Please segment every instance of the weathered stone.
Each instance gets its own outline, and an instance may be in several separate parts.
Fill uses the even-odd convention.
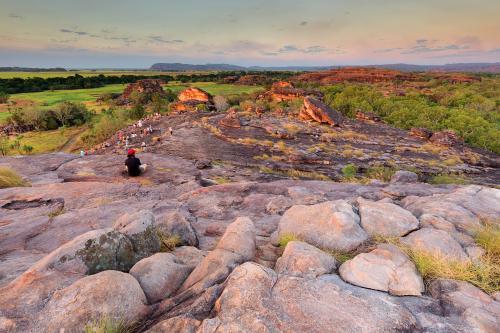
[[[186,290],[196,285],[201,289],[205,289],[226,278],[235,267],[240,264],[253,258],[256,250],[255,227],[252,221],[248,218],[244,217],[240,217],[227,227],[226,231],[217,245],[215,250],[211,251],[196,267],[185,281],[180,289],[181,292]]]
[[[176,248],[172,253],[176,257],[178,261],[185,265],[193,268],[197,266],[203,259],[206,255],[206,251],[202,251],[195,247],[189,246],[182,246]]]
[[[390,182],[393,183],[414,183],[418,182],[418,175],[415,173],[410,171],[398,170],[391,178]]]
[[[237,109],[233,108],[232,108],[227,111],[225,116],[219,121],[220,125],[225,127],[232,128],[240,128],[241,126],[241,122],[237,114]]]
[[[418,273],[415,266],[410,260],[407,255],[394,245],[386,244],[381,244],[374,250],[368,253],[363,253],[346,262],[340,266],[339,271],[340,276],[346,281],[358,286],[388,292],[393,295],[403,296],[408,295],[420,295],[424,290],[423,280]]]
[[[459,316],[468,324],[474,332],[497,333],[500,326],[500,303],[476,287],[466,282],[441,279],[433,281],[430,285],[429,290],[432,296],[438,299],[445,312],[449,316],[454,315]]]
[[[293,235],[304,241],[320,248],[324,248],[336,250],[347,251],[353,250],[368,238],[367,234],[359,225],[360,221],[359,217],[353,210],[352,206],[343,200],[336,200],[310,206],[298,205],[293,206],[285,212],[280,221],[278,228],[276,238],[280,238],[287,235]]]
[[[419,226],[419,222],[416,217],[406,210],[392,203],[376,202],[358,198],[359,212],[363,229],[369,234],[373,236],[378,235],[393,237],[396,236],[403,236],[407,234],[411,231],[416,230]]]
[[[136,263],[130,270],[130,274],[135,277],[141,286],[148,300],[151,304],[167,298],[177,290],[188,276],[192,269],[188,266],[179,263],[174,255],[169,253],[158,253]]]
[[[382,293],[351,286],[343,282],[335,275],[323,275],[318,278],[305,279],[286,275],[278,275],[272,270],[253,263],[245,263],[234,270],[228,279],[226,287],[215,306],[216,318],[203,320],[199,333],[218,332],[329,332],[333,330],[340,332],[395,332],[410,331],[416,327],[415,319],[409,312],[398,304],[395,298]]]
[[[116,271],[106,271],[80,279],[70,286],[55,292],[38,317],[38,321],[32,323],[32,327],[39,331],[50,332],[58,332],[62,329],[69,332],[76,331],[82,331],[87,323],[98,320],[105,317],[115,321],[125,321],[129,323],[133,323],[144,318],[148,311],[146,298],[138,282],[129,274]]]
[[[415,128],[415,127],[410,129],[410,135],[424,140],[428,140],[433,134],[433,132],[425,128]]]
[[[458,242],[453,239],[447,232],[431,228],[423,228],[411,233],[402,239],[403,244],[408,245],[411,249],[423,252],[461,262],[465,262],[469,261],[469,258]]]
[[[183,315],[164,320],[154,326],[145,333],[171,333],[175,332],[190,333],[195,333],[200,325],[202,323],[195,318],[189,315]]]
[[[266,212],[270,214],[282,214],[292,205],[292,201],[288,197],[284,196],[276,196],[271,199],[266,206]]]
[[[282,256],[277,260],[275,268],[277,273],[303,277],[310,276],[315,277],[330,273],[337,268],[337,263],[334,257],[306,243],[297,241],[292,241],[288,243]]]
[[[127,236],[132,242],[137,261],[160,251],[161,243],[155,225],[155,219],[153,213],[148,210],[143,210],[136,213],[124,215],[117,220],[114,225],[114,229],[119,231]]]
[[[443,130],[445,131],[436,132],[431,136],[429,140],[434,143],[437,144],[447,146],[452,146],[457,145],[457,144],[462,142],[462,141],[457,135],[454,131],[448,130]]]
[[[320,101],[315,99],[311,97],[306,97],[304,100],[304,104],[300,112],[299,117],[302,120],[312,120],[321,123],[325,123],[334,126],[339,126],[342,121],[342,116],[337,112],[333,110]]]
[[[191,224],[191,221],[195,221],[193,217],[186,209],[181,209],[177,210],[171,211],[163,215],[157,220],[155,224],[158,231],[165,236],[179,236],[181,241],[181,245],[198,246],[199,242],[196,233]]]

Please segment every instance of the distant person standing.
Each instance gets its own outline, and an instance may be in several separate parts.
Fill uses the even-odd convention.
[[[80,157],[84,157],[85,155],[85,154],[84,150],[81,150],[80,153]]]
[[[127,170],[129,176],[134,177],[140,176],[140,175],[146,171],[147,167],[147,165],[141,163],[140,159],[135,156],[135,152],[136,153],[134,149],[130,149],[127,153],[127,158],[125,161],[126,170]]]
[[[168,129],[171,136],[173,135],[173,129],[174,128],[170,127]]]

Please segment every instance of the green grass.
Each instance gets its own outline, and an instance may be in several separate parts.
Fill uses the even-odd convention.
[[[122,84],[118,84],[116,85],[108,85],[103,87],[87,89],[65,90],[48,91],[31,93],[12,94],[10,99],[11,101],[30,100],[44,107],[52,107],[62,102],[67,101],[79,103],[95,101],[100,95],[108,93],[122,93],[126,85]]]
[[[7,167],[0,167],[0,189],[14,187],[21,187],[28,186],[28,183],[20,176],[11,169]]]
[[[228,84],[222,84],[211,82],[197,82],[195,83],[188,83],[184,84],[180,83],[170,83],[165,86],[165,90],[167,88],[177,93],[187,88],[192,87],[196,87],[202,89],[215,96],[216,95],[228,96],[229,95],[236,95],[244,93],[252,93],[263,90],[263,88],[258,86],[251,86]]]
[[[290,233],[285,233],[283,234],[282,234],[278,242],[280,248],[285,248],[289,242],[294,241],[301,241],[301,240],[297,235]]]
[[[36,132],[27,132],[22,134],[20,141],[20,146],[27,145],[32,146],[33,148],[32,154],[36,154],[60,151],[67,142],[74,136],[78,134],[82,131],[82,127],[74,127],[72,128],[61,128],[57,130]],[[9,155],[17,155],[21,153],[15,150],[9,152]]]
[[[107,317],[104,317],[99,320],[94,321],[87,324],[84,329],[84,333],[129,333],[133,331],[128,325],[123,322],[125,321],[119,321],[111,319]]]
[[[465,176],[449,174],[443,174],[441,175],[437,175],[432,177],[428,182],[431,184],[437,184],[435,185],[444,184],[452,184],[465,185],[470,184],[470,180],[468,180]]]
[[[11,114],[11,113],[7,111],[2,111],[4,112],[0,112],[0,125],[6,123],[8,118]]]

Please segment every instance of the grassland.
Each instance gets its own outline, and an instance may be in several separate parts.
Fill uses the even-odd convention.
[[[22,134],[19,141],[21,147],[25,145],[33,147],[32,154],[55,152],[63,150],[71,140],[83,132],[84,128],[82,127],[73,127],[71,128],[61,128],[57,130],[34,132],[27,132]],[[16,155],[22,152],[12,151],[8,153],[11,155]],[[10,138],[10,142],[14,142],[14,138]]]
[[[116,85],[108,85],[104,87],[87,89],[67,90],[46,91],[40,92],[15,94],[11,96],[10,101],[31,101],[42,107],[51,107],[64,101],[79,102],[83,103],[86,102],[95,101],[100,95],[108,93],[121,93],[126,85],[122,84],[118,84]]]

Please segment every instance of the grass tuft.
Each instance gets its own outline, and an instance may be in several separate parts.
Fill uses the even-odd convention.
[[[130,327],[130,325],[128,325],[123,321],[119,321],[111,319],[107,317],[102,318],[94,321],[87,324],[84,329],[84,333],[130,333],[133,331]]]
[[[465,185],[470,184],[470,180],[468,180],[465,176],[450,174],[444,174],[440,175],[437,175],[432,177],[428,182],[431,184],[439,185],[440,184],[452,184]]]
[[[301,241],[300,237],[292,233],[286,233],[282,234],[278,242],[280,248],[285,248],[289,242],[294,241]]]
[[[157,230],[157,234],[160,239],[161,245],[160,251],[163,252],[170,252],[172,251],[182,243],[182,240],[180,236],[176,234],[168,234],[160,230]]]
[[[0,189],[14,187],[22,187],[29,186],[29,184],[20,176],[15,172],[11,169],[7,167],[0,167]]]

